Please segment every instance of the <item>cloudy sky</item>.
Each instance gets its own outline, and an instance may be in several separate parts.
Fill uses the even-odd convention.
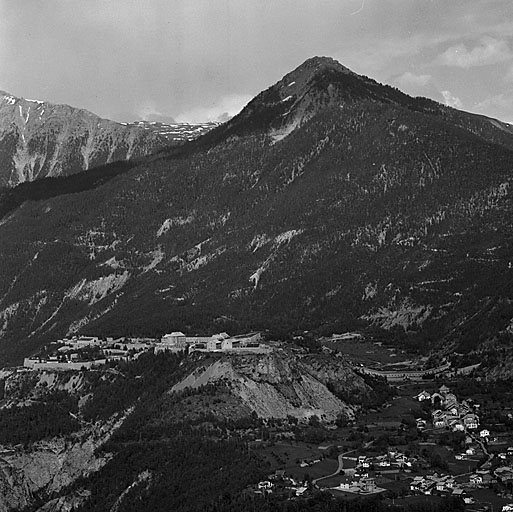
[[[456,107],[513,122],[513,0],[0,0],[0,88],[18,96],[74,105],[118,121],[169,116],[181,121],[193,122],[212,119],[224,113],[235,114],[249,99],[310,57],[316,55],[331,56],[354,71],[396,86],[413,95],[424,95]]]

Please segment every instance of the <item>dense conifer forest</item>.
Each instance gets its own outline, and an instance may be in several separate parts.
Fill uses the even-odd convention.
[[[193,142],[129,163],[117,163],[66,178],[49,179],[1,192],[0,314],[4,321],[0,358],[5,362],[17,362],[43,344],[69,331],[97,332],[106,335],[158,336],[175,329],[198,334],[226,330],[232,333],[255,329],[286,333],[301,330],[329,332],[383,328],[409,347],[427,351],[443,344],[467,353],[507,329],[512,275],[509,259],[511,244],[511,197],[509,183],[513,159],[513,136],[507,125],[417,98],[353,73],[334,62],[314,58],[253,99],[239,115]],[[297,90],[287,85],[297,80]]]

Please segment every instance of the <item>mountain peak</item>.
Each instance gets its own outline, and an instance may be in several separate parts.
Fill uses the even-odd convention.
[[[297,93],[314,78],[325,72],[330,71],[340,74],[358,76],[333,58],[316,56],[308,59],[292,71],[286,75],[276,85],[281,88],[287,88],[287,96],[290,92]]]
[[[355,74],[350,69],[344,66],[339,62],[331,57],[319,56],[315,56],[308,59],[295,69],[292,73],[308,72],[312,73],[322,69],[331,69],[345,73]]]
[[[280,139],[313,116],[317,112],[333,104],[339,104],[346,96],[350,96],[352,91],[359,88],[361,77],[334,59],[329,57],[316,56],[308,59],[292,71],[287,74],[279,81],[258,95],[245,107],[243,111],[226,124],[221,131],[216,131],[213,137],[224,137],[232,135],[240,135],[251,132],[266,132],[271,135],[273,139]]]

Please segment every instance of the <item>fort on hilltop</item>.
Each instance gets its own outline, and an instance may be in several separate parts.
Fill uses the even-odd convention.
[[[165,335],[161,339],[149,338],[109,337],[103,338],[96,336],[74,336],[70,338],[62,338],[46,346],[36,354],[24,359],[24,367],[34,369],[65,369],[74,370],[87,369],[105,364],[110,361],[121,360],[127,361],[138,357],[143,353],[148,351],[161,352],[208,352],[228,354],[265,354],[272,351],[272,346],[262,343],[262,337],[260,332],[254,332],[233,336],[223,333],[207,336],[187,336],[181,332],[173,332]]]

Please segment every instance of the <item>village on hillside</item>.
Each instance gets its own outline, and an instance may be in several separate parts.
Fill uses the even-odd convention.
[[[445,497],[461,500],[469,512],[513,511],[513,399],[478,388],[467,389],[475,380],[467,377],[468,371],[453,369],[447,360],[430,366],[421,358],[410,359],[410,355],[352,333],[319,339],[316,349],[331,357],[343,357],[362,378],[371,380],[375,389],[382,389],[383,394],[373,402],[359,404],[359,414],[353,419],[326,423],[317,418],[261,419],[239,431],[230,431],[229,435],[241,436],[248,444],[248,450],[256,450],[269,464],[270,472],[266,478],[246,488],[247,493],[289,499],[322,490],[347,499],[377,495],[396,504],[436,503]],[[233,336],[223,333],[206,336],[188,336],[181,332],[173,332],[158,338],[76,336],[58,339],[24,361],[25,370],[87,370],[115,361],[131,361],[148,352],[203,353],[229,355],[243,354],[264,355],[283,347],[283,342],[265,341],[260,331]],[[307,353],[298,334],[294,340]]]
[[[508,512],[513,510],[513,431],[509,426],[513,420],[513,414],[509,412],[497,422],[495,413],[470,398],[461,399],[456,392],[444,384],[429,381],[413,383],[405,381],[398,389],[398,394],[378,408],[370,408],[356,420],[331,432],[322,444],[289,442],[284,429],[274,428],[274,436],[264,449],[277,470],[249,490],[255,494],[303,495],[313,489],[321,489],[347,499],[376,495],[397,505],[417,503],[436,504],[446,496],[464,501],[466,511],[499,511]]]

